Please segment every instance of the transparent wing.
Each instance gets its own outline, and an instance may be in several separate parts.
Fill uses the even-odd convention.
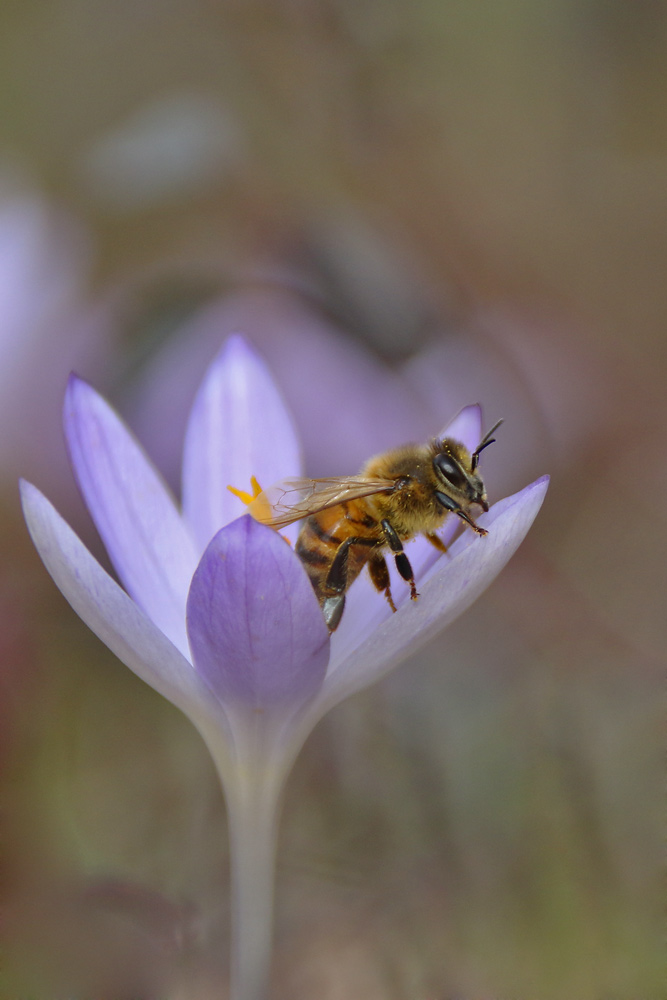
[[[298,520],[322,510],[348,501],[391,490],[394,486],[393,480],[355,476],[343,478],[339,477],[319,479],[285,479],[264,490],[248,505],[248,511],[256,520],[275,528],[282,528]]]

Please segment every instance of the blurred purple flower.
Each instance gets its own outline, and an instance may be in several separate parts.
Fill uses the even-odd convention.
[[[231,833],[234,934],[231,990],[236,1000],[255,1000],[264,995],[270,950],[271,901],[277,805],[284,778],[310,730],[331,706],[380,677],[466,609],[502,568],[525,536],[542,502],[548,484],[545,477],[495,505],[478,520],[491,530],[485,540],[463,531],[442,558],[423,540],[415,540],[410,553],[421,595],[414,605],[396,585],[398,611],[395,616],[363,577],[353,585],[340,629],[330,638],[306,573],[296,555],[279,534],[244,515],[242,502],[225,488],[230,483],[244,488],[254,474],[263,485],[300,472],[300,452],[292,424],[266,367],[239,337],[233,337],[213,362],[195,399],[185,436],[181,512],[135,439],[104,400],[86,383],[72,376],[66,396],[65,430],[74,469],[82,493],[124,589],[103,570],[43,495],[31,484],[22,483],[23,508],[32,538],[49,572],[76,612],[127,665],[189,716],[209,746],[225,789]],[[473,450],[481,436],[481,410],[473,406],[464,408],[446,430]]]
[[[85,287],[91,257],[87,234],[71,218],[34,197],[19,196],[0,202],[0,428],[0,481],[15,483],[18,473],[42,476],[62,499],[66,462],[59,419],[63,383],[73,366],[80,370],[99,369],[106,347],[97,330],[82,322]]]
[[[425,440],[448,414],[433,417],[433,409],[426,405],[424,392],[388,366],[295,291],[277,284],[247,289],[214,302],[197,312],[161,349],[125,407],[138,436],[169,481],[177,482],[181,453],[180,429],[184,426],[200,381],[223,341],[239,330],[261,353],[271,368],[272,376],[287,400],[298,428],[308,474],[317,476],[359,468],[370,455],[394,446],[397,440]],[[336,415],[335,419],[321,420],[324,412]]]

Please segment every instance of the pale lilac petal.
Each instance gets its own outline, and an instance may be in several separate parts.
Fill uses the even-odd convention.
[[[498,504],[485,518],[492,529],[485,538],[473,537],[471,541],[463,536],[453,544],[453,557],[440,559],[420,588],[419,600],[405,605],[383,623],[350,655],[343,659],[339,658],[336,644],[332,642],[332,658],[327,678],[317,702],[317,712],[321,713],[348,695],[374,682],[408,654],[412,653],[469,607],[506,564],[525,536],[542,504],[548,484],[548,477],[544,477]]]
[[[482,412],[479,404],[473,404],[463,407],[457,414],[442,430],[437,436],[441,438],[449,437],[463,444],[472,453],[482,439]]]
[[[489,535],[481,537],[466,527],[462,527],[458,535],[448,548],[448,552],[445,558],[453,559],[471,545],[476,545],[479,541],[483,546],[494,531],[493,526],[497,518],[501,517],[506,511],[516,503],[517,498],[521,496],[522,492],[504,498],[491,506],[488,512],[479,514],[476,518],[476,523],[489,531]],[[437,564],[430,564],[422,570],[422,580],[427,581],[433,575],[438,572],[439,568]]]
[[[68,385],[64,412],[66,436],[75,473],[84,498],[117,573],[128,592],[168,638],[183,652],[187,651],[184,616],[188,588],[197,562],[197,555],[193,541],[165,485],[134,438],[111,407],[86,383],[73,376]]]
[[[192,526],[199,544],[203,550],[219,528],[245,513],[245,505],[227,489],[228,484],[249,492],[251,476],[255,476],[264,488],[280,479],[301,474],[301,464],[299,444],[289,414],[266,366],[240,336],[232,336],[212,363],[195,399],[186,434],[183,469],[183,503],[185,516]]]
[[[188,599],[187,628],[195,667],[223,704],[239,704],[261,710],[288,704],[298,707],[306,702],[319,688],[325,675],[329,653],[328,633],[310,582],[298,558],[277,533],[246,515],[221,530],[210,543],[194,576]]]
[[[21,482],[21,495],[25,517],[33,541],[49,573],[74,610],[97,636],[128,666],[142,679],[179,707],[187,711],[212,700],[189,662],[98,563],[45,497],[32,484]]]
[[[393,614],[383,594],[379,593],[372,584],[368,573],[365,569],[347,591],[345,608],[340,624],[331,637],[331,651],[330,664],[340,663],[352,654],[374,630]],[[393,572],[390,565],[392,576],[392,592],[395,598],[401,585],[394,585]]]

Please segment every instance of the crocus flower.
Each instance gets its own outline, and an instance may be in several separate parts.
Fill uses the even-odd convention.
[[[106,573],[36,487],[22,483],[24,511],[32,537],[49,572],[74,609],[122,661],[187,714],[202,735],[213,756],[225,792],[230,826],[233,925],[231,995],[236,1000],[261,1000],[268,992],[275,834],[280,793],[291,764],[313,726],[330,707],[379,678],[465,610],[498,573],[523,539],[545,497],[546,477],[494,505],[479,521],[490,531],[483,539],[465,530],[442,556],[424,541],[412,542],[410,556],[421,595],[416,603],[408,600],[408,589],[395,582],[396,615],[363,576],[351,588],[340,628],[330,637],[307,575],[294,551],[277,532],[253,520],[227,485],[246,486],[254,475],[263,485],[301,472],[299,448],[290,418],[264,364],[239,337],[232,337],[213,362],[196,397],[187,428],[184,452],[181,511],[135,439],[104,400],[86,383],[72,376],[65,399],[65,430],[76,478],[121,583]],[[468,406],[444,430],[473,450],[481,438],[480,407]],[[443,538],[451,540],[457,525],[447,525]]]

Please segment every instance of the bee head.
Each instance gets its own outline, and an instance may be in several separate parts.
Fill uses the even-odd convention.
[[[448,510],[459,512],[461,508],[477,504],[486,512],[489,508],[484,485],[477,471],[480,452],[496,440],[491,436],[502,421],[498,421],[485,436],[471,455],[462,444],[451,439],[445,439],[437,443],[433,459],[433,466],[436,476],[446,492],[437,489],[436,496],[439,502]]]
[[[484,487],[481,477],[473,471],[467,456],[457,442],[446,440],[442,442],[442,449],[433,456],[433,465],[437,480],[441,483],[444,491],[436,490],[436,496],[440,503],[450,510],[455,510],[475,504],[479,504],[483,510],[489,510]]]

